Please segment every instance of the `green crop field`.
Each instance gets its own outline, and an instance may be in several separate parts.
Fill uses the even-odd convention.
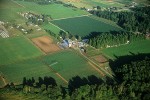
[[[121,30],[122,29],[116,26],[118,25],[111,24],[107,22],[109,21],[105,22],[104,20],[100,19],[90,16],[89,17],[87,16],[82,16],[84,17],[67,18],[69,19],[55,20],[50,22],[52,23],[66,31],[67,31],[74,35],[86,36],[93,32],[102,32],[117,31]]]
[[[75,2],[71,0],[70,0],[69,4],[70,3],[74,5],[79,8],[83,7],[87,8],[91,8],[90,9],[97,6],[104,7],[121,7],[125,6],[121,3],[117,2],[113,0],[112,1],[104,0],[79,0]],[[67,2],[68,2],[68,0],[64,1],[66,0],[62,0],[60,1]]]
[[[46,24],[42,25],[42,28],[46,30],[50,30],[56,34],[59,34],[60,30],[59,28],[55,26],[50,23],[51,24]]]
[[[42,78],[45,76],[52,77],[58,81],[56,82],[62,82],[61,79],[60,79],[45,65],[39,60],[41,59],[28,59],[23,61],[21,61],[13,64],[3,65],[5,66],[0,66],[0,70],[7,82],[13,82],[17,84],[21,83],[23,81],[23,77],[26,77],[28,79],[34,77],[36,81],[37,81],[39,77],[43,77]]]
[[[4,65],[9,63],[13,63],[17,61],[26,59],[36,57],[42,55],[42,52],[38,49],[31,43],[30,42],[29,40],[22,36],[17,36],[19,37],[4,38],[6,39],[0,38],[0,65]]]
[[[144,40],[135,42],[132,43],[127,45],[123,45],[118,47],[107,48],[102,50],[102,51],[106,57],[110,58],[115,59],[115,56],[113,55],[120,56],[131,55],[130,51],[131,52],[136,54],[139,53],[150,53],[150,40]]]
[[[55,4],[44,5],[40,5],[32,2],[18,1],[16,2],[25,7],[21,7],[23,8],[19,10],[22,11],[20,10],[25,11],[29,11],[39,14],[41,14],[52,15],[50,16],[54,19],[62,18],[71,17],[85,15],[89,13],[84,11],[83,11],[79,9],[66,7],[61,4],[57,4],[53,3]]]
[[[75,76],[86,77],[90,75],[100,76],[98,75],[100,74],[87,63],[87,62],[81,55],[74,52],[70,50],[65,50],[67,51],[64,51],[54,54],[46,56],[43,60],[45,62],[52,68],[57,72],[63,76],[66,80],[68,80]]]
[[[18,5],[10,0],[0,0],[0,14],[1,12],[0,16],[0,20],[3,21],[20,22],[18,23],[23,22],[24,22],[23,16],[22,18],[17,12],[18,10],[22,8],[22,7]]]

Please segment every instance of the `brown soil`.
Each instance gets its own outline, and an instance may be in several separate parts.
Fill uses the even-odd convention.
[[[43,37],[34,38],[33,37],[32,42],[40,48],[40,49],[46,53],[50,53],[55,52],[60,50],[60,49],[57,45],[53,43],[53,41],[50,37],[46,36],[41,36]]]
[[[92,58],[100,63],[104,63],[108,61],[107,60],[103,55],[97,55],[99,56],[92,57]]]

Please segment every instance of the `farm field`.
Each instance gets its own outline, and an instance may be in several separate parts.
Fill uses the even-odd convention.
[[[89,14],[88,12],[83,11],[79,9],[66,7],[61,4],[55,4],[43,5],[39,5],[35,3],[31,2],[19,1],[17,1],[17,3],[25,7],[21,7],[23,8],[19,10],[21,11],[30,11],[36,13],[36,14],[40,14],[51,15],[52,18],[55,19],[61,18],[72,17],[84,15]]]
[[[42,36],[42,37],[33,38],[32,40],[35,45],[37,45],[40,49],[46,53],[52,53],[60,50],[60,49],[57,45],[53,43],[53,39],[49,38],[51,37],[46,36]]]
[[[104,22],[104,20],[93,18],[95,17],[89,16],[82,16],[84,17],[80,17],[70,18],[64,19],[51,21],[51,23],[52,23],[66,31],[67,31],[74,35],[79,35],[83,37],[89,35],[90,33],[99,32],[104,32],[115,31],[119,31],[122,29],[118,27],[115,26],[117,25],[113,25],[109,23]]]
[[[1,12],[0,16],[0,20],[3,21],[17,22],[15,23],[20,22],[18,23],[23,22],[25,21],[23,17],[20,16],[17,12],[17,10],[21,9],[22,7],[18,5],[10,0],[9,1],[7,0],[0,0],[0,14]]]
[[[90,9],[94,7],[95,6],[108,7],[113,7],[111,6],[116,7],[121,7],[125,6],[121,3],[117,2],[113,0],[62,0],[60,1],[67,2],[68,2],[74,5],[79,8],[83,7],[87,8],[91,8]]]
[[[140,41],[137,41],[127,45],[123,45],[118,47],[107,48],[102,50],[102,52],[106,57],[110,58],[115,59],[115,56],[120,56],[131,55],[131,53],[136,53],[134,54],[141,53],[150,53],[150,40],[144,40]]]
[[[71,50],[64,50],[66,51],[61,51],[61,52],[49,55],[48,55],[42,60],[45,62],[53,69],[60,74],[67,80],[71,79],[73,77],[78,76],[82,77],[86,77],[90,75],[94,75],[100,77],[100,74],[88,64],[88,63],[81,55],[76,53]]]
[[[51,30],[53,33],[58,34],[59,34],[60,30],[60,29],[50,23],[48,24],[41,25],[43,26],[41,27],[45,30]]]
[[[62,80],[58,78],[49,68],[50,67],[48,67],[40,61],[40,57],[39,59],[35,58],[37,59],[29,59],[22,61],[12,64],[4,65],[5,66],[0,66],[0,70],[2,73],[4,77],[7,81],[8,82],[12,82],[16,84],[20,84],[23,80],[23,77],[26,77],[28,79],[34,77],[35,80],[37,81],[39,77],[43,77],[42,78],[46,76],[50,77],[48,76],[52,77],[58,81],[56,82],[64,83],[61,81]]]
[[[26,59],[37,57],[42,55],[42,52],[32,44],[29,40],[22,36],[17,36],[19,37],[5,38],[7,39],[0,38],[0,52],[1,50],[0,55],[0,66],[3,65],[9,64],[10,63],[14,63],[14,62]]]

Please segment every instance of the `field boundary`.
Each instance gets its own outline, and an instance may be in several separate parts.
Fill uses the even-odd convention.
[[[26,8],[26,7],[13,0],[11,0],[11,1],[24,8]]]
[[[56,73],[56,77],[57,75],[64,83],[68,84],[68,81],[61,75],[49,65],[45,62],[43,60],[42,63],[46,65],[55,75]]]
[[[101,71],[96,67],[95,68],[95,64],[94,66],[91,62],[88,62],[97,72],[103,76],[105,76],[103,72]]]
[[[50,22],[48,23],[59,29],[67,33],[68,32],[58,26]]]
[[[58,20],[68,19],[72,18],[76,18],[80,17],[89,16],[93,14],[87,14],[85,15],[76,16],[72,17],[68,17],[56,19],[51,20],[53,21]]]
[[[98,70],[100,70],[111,77],[110,77],[113,78],[113,76],[110,73],[105,70],[103,68],[99,67],[99,65],[97,64],[95,62],[88,58],[88,57],[85,56],[79,49],[80,54],[83,56],[88,62],[92,63],[93,65],[98,66],[96,67],[98,70],[97,71],[100,72]],[[100,69],[98,69],[98,68],[100,68]],[[97,67],[98,67],[98,68]]]

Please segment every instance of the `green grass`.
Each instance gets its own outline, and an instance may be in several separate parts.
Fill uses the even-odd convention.
[[[65,50],[67,51],[64,51],[50,55],[46,56],[43,60],[48,63],[50,67],[51,65],[51,69],[52,68],[57,72],[63,76],[64,78],[68,80],[75,76],[86,77],[90,75],[94,75],[99,76],[98,72],[95,71],[87,62],[83,57],[82,59],[82,56],[70,50]]]
[[[31,58],[40,56],[41,54],[42,56],[42,52],[33,45],[29,40],[22,36],[17,37],[7,38],[3,39],[5,38],[0,38],[0,52],[1,50],[0,55],[0,65],[3,65],[16,62],[22,60]]]
[[[79,16],[84,14],[88,14],[88,12],[83,11],[79,9],[72,8],[66,7],[61,4],[57,4],[43,5],[39,5],[35,3],[31,2],[17,1],[17,2],[25,7],[26,8],[21,9],[25,11],[30,11],[38,14],[42,14],[51,15],[52,18],[55,19],[59,18],[70,17]]]
[[[1,12],[0,16],[0,20],[3,21],[10,21],[14,23],[20,22],[18,23],[24,22],[23,16],[22,18],[18,13],[17,13],[19,9],[23,8],[21,7],[15,3],[9,0],[10,1],[6,0],[1,0],[0,3],[0,14]]]
[[[82,0],[75,2],[71,2],[71,1],[69,2],[79,8],[83,7],[87,8],[91,8],[90,9],[97,6],[104,7],[121,7],[125,6],[121,3],[117,2],[113,0],[114,1],[110,2],[106,0]],[[60,0],[64,2],[66,1],[62,0]]]
[[[131,55],[130,51],[131,52],[136,54],[139,53],[150,53],[150,40],[143,40],[141,41],[134,42],[132,43],[127,45],[123,45],[118,47],[107,48],[102,50],[102,52],[103,52],[105,56],[110,58],[115,59],[115,56],[113,55],[120,56]]]
[[[84,16],[84,17],[68,18],[69,19],[55,20],[50,22],[56,25],[66,31],[68,31],[72,34],[75,35],[79,35],[83,37],[88,35],[92,32],[105,32],[114,31],[118,31],[122,29],[118,27],[115,27],[117,26],[111,24],[107,22],[103,22],[105,21],[101,19],[98,20],[93,18],[92,16],[92,19],[90,15],[90,17]]]
[[[4,66],[0,66],[0,70],[3,74],[4,76],[8,81],[9,82],[13,82],[18,84],[22,82],[24,76],[25,77],[28,79],[34,77],[35,80],[37,81],[39,77],[50,76],[57,80],[57,82],[61,83],[62,82],[49,68],[40,61],[40,59],[30,59],[22,61],[12,64],[9,64]]]
[[[60,30],[60,29],[51,24],[46,24],[42,25],[42,28],[46,30],[50,30],[56,34],[59,34]]]

